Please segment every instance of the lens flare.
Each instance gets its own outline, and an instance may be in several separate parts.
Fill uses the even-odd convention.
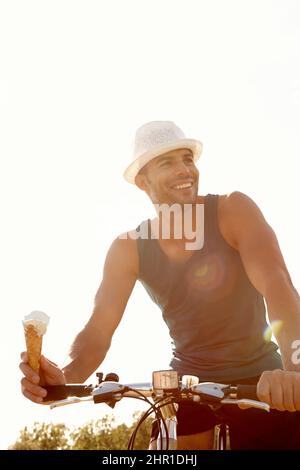
[[[192,258],[185,276],[185,281],[187,286],[188,294],[196,298],[199,297],[203,301],[211,303],[220,301],[226,297],[230,296],[234,290],[237,282],[237,265],[229,262],[226,254],[216,251],[213,253],[202,254],[198,257],[196,256]]]
[[[209,267],[206,265],[203,266],[195,270],[195,277],[198,278],[206,276],[208,273]]]
[[[283,325],[283,321],[281,320],[276,320],[272,322],[271,322],[266,329],[263,336],[265,341],[268,342],[270,342],[272,338],[272,333],[275,336],[279,333]]]
[[[211,255],[206,257],[199,262],[196,262],[191,268],[189,273],[190,281],[196,289],[213,289],[222,282],[221,279],[223,276],[222,262],[218,257]]]

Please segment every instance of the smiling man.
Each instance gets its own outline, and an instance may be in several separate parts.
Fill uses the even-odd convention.
[[[113,242],[106,259],[103,279],[95,298],[94,310],[87,324],[75,339],[70,352],[70,363],[62,370],[46,359],[42,357],[40,378],[31,370],[24,352],[20,367],[25,376],[22,380],[23,395],[38,403],[46,393],[42,385],[84,381],[102,362],[110,346],[113,334],[121,319],[136,280],[143,284],[151,298],[161,309],[173,342],[173,355],[170,366],[182,375],[197,375],[201,381],[214,381],[224,383],[257,384],[258,397],[271,405],[272,411],[268,414],[259,410],[235,410],[223,407],[221,418],[229,424],[232,449],[257,449],[300,448],[300,366],[292,360],[294,342],[300,339],[300,300],[291,280],[273,231],[254,202],[244,194],[237,192],[226,195],[198,195],[199,172],[195,164],[203,150],[200,141],[187,138],[174,123],[167,121],[156,121],[145,124],[136,133],[134,160],[124,173],[126,180],[145,192],[155,206],[158,215],[152,220],[145,220],[136,229],[121,235]],[[210,409],[182,402],[178,408],[178,449],[211,449],[213,442],[213,429],[218,420]],[[264,340],[264,332],[267,328],[264,298],[267,304],[269,320],[282,326],[276,332],[280,353],[275,343]],[[197,235],[200,231],[204,235],[203,243],[195,249],[187,249],[187,242],[192,240],[186,233]],[[163,236],[163,223],[169,226],[168,237]],[[153,443],[158,435],[154,424],[152,437]],[[187,219],[191,226],[188,233],[184,226]],[[183,217],[186,207],[189,217]]]

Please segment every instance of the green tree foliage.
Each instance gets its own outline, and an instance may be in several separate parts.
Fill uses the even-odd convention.
[[[10,449],[15,450],[63,450],[69,448],[67,435],[68,429],[65,424],[48,424],[35,422],[31,428],[26,427],[20,431],[20,434],[18,439]]]
[[[71,431],[65,424],[54,424],[36,423],[30,428],[26,427],[21,430],[19,437],[15,443],[9,448],[12,450],[122,450],[127,449],[129,440],[140,418],[140,413],[135,413],[133,417],[133,423],[129,426],[123,423],[115,427],[115,422],[113,417],[105,415],[102,419],[90,422]],[[149,444],[152,419],[148,419],[143,423],[136,436],[134,449],[147,449]]]

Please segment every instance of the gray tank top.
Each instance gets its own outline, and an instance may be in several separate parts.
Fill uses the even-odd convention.
[[[138,238],[137,242],[139,257],[139,279],[152,299],[162,310],[163,318],[167,325],[172,339],[173,355],[170,366],[181,374],[197,375],[201,381],[232,381],[260,375],[264,371],[282,367],[281,358],[277,351],[278,347],[272,342],[265,342],[263,335],[267,326],[264,299],[251,283],[244,269],[239,253],[226,242],[219,229],[217,214],[218,195],[207,194],[204,203],[204,244],[202,249],[193,251],[190,259],[184,263],[170,260],[162,250],[157,240]],[[143,230],[141,224],[150,224],[149,219],[139,225],[137,230]]]

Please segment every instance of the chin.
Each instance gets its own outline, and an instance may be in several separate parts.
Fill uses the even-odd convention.
[[[186,195],[182,194],[179,194],[175,196],[174,194],[170,194],[165,198],[165,201],[160,202],[160,204],[164,203],[170,205],[176,204],[180,204],[182,206],[185,204],[196,204],[198,195],[198,191],[196,190],[191,194]]]
[[[190,204],[196,204],[197,200],[197,193],[195,193],[193,194],[188,196],[184,198],[181,199],[184,199],[183,203]]]

